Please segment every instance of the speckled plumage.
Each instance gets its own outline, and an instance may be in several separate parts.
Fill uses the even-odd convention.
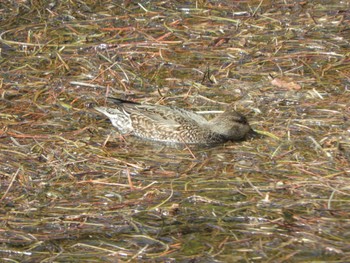
[[[96,110],[106,115],[111,121],[113,126],[117,128],[121,134],[130,134],[144,139],[164,142],[169,143],[204,144],[213,144],[222,143],[231,140],[242,140],[252,130],[244,116],[229,108],[223,113],[209,121],[194,112],[175,107],[169,107],[165,106],[140,104],[114,98],[108,98],[116,104],[116,108],[99,107],[95,107]]]

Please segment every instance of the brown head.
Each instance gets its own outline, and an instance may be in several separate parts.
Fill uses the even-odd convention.
[[[247,134],[252,131],[252,130],[245,116],[237,112],[231,108],[229,108],[223,113],[210,121],[210,129],[214,132],[222,135],[226,137],[230,140],[239,140],[244,139]]]

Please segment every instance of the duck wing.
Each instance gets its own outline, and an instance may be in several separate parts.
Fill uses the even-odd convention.
[[[163,126],[175,129],[183,125],[202,126],[209,122],[203,117],[191,111],[186,110],[171,106],[153,105],[142,104],[125,100],[114,98],[108,97],[111,101],[118,105],[118,107],[131,117],[132,119],[139,118],[146,118],[153,122]]]

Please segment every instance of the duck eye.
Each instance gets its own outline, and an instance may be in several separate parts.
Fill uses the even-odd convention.
[[[237,122],[243,124],[247,124],[247,120],[244,116],[240,116],[237,120]]]

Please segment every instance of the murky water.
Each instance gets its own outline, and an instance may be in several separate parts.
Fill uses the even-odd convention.
[[[0,256],[3,261],[108,262],[242,262],[349,261],[348,234],[350,137],[349,76],[349,3],[345,1],[321,1],[293,3],[264,1],[233,2],[211,1],[164,2],[131,1],[79,2],[69,1],[35,2],[17,1],[0,3],[0,149],[1,211]],[[104,105],[106,96],[122,97],[144,103],[175,105],[196,111],[222,110],[229,104],[247,116],[253,128],[266,135],[242,142],[231,142],[213,147],[173,147],[140,140],[127,136],[122,139],[106,119],[93,109],[92,105]]]

